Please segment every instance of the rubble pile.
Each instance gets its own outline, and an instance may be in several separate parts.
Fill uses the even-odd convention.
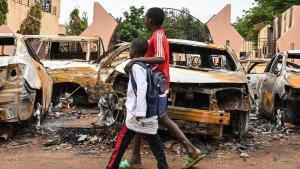
[[[235,138],[229,137],[223,139],[225,140],[220,141],[218,146],[214,146],[215,150],[221,149],[224,150],[224,149],[231,152],[236,152],[241,158],[246,159],[251,157],[251,152],[265,149],[266,147],[271,145],[273,141],[278,141],[282,143],[287,141],[289,137],[300,134],[300,130],[296,126],[286,123],[282,126],[279,127],[278,125],[269,121],[265,119],[259,118],[251,114],[250,121],[249,131],[246,137],[240,138]]]
[[[44,145],[45,149],[55,149],[62,146],[67,145],[71,146],[72,148],[76,150],[95,151],[104,151],[112,149],[115,144],[118,132],[120,129],[120,125],[116,125],[112,127],[103,127],[95,128],[97,127],[89,128],[61,128],[56,132],[57,136],[57,140],[48,140]]]

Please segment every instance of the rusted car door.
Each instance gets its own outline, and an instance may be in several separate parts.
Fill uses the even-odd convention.
[[[277,55],[276,57],[272,59],[270,63],[267,67],[265,71],[265,75],[263,81],[262,79],[262,84],[260,89],[261,91],[260,97],[261,95],[260,109],[262,109],[264,113],[266,113],[269,115],[273,114],[275,97],[276,91],[276,87],[278,82],[277,78],[281,75],[283,66],[282,61],[283,56],[281,55]]]

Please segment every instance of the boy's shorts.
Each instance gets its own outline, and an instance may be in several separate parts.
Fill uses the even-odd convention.
[[[159,99],[159,118],[161,118],[165,116],[167,112],[167,96],[160,96]]]

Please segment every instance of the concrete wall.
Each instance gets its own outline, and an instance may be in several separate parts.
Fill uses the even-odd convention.
[[[8,0],[9,14],[8,12],[7,21],[7,25],[15,32],[19,31],[20,26],[23,21],[27,16],[27,14],[30,8],[30,6],[18,3],[13,0]],[[60,9],[60,0],[52,0],[52,9],[51,13],[45,12],[43,12],[43,15],[41,23],[42,23],[41,30],[41,34],[57,35],[59,30],[58,25],[59,21]]]
[[[97,2],[95,2],[94,5],[94,10],[93,23],[80,35],[87,36],[97,36],[101,37],[102,40],[104,45],[105,50],[108,50],[109,45],[114,32],[117,25],[118,24],[114,18]]]
[[[232,25],[231,22],[231,6],[232,5],[228,4],[216,15],[208,21],[207,25],[210,31],[213,40],[215,44],[220,45],[226,45],[226,42],[229,41],[230,46],[235,52],[238,57],[239,55],[243,45],[244,39],[235,29]]]
[[[281,36],[277,41],[277,47],[279,51],[285,51],[293,49],[299,50],[300,48],[300,6],[294,6],[288,10],[284,13],[282,15],[282,23],[281,32],[282,32]],[[290,24],[290,19],[293,22],[291,23]],[[293,18],[289,18],[290,15]],[[292,10],[292,14],[291,12]]]

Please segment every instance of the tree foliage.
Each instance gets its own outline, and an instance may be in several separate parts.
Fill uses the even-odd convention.
[[[67,24],[67,34],[70,35],[75,35],[77,36],[81,34],[88,26],[88,19],[87,14],[85,11],[82,15],[82,17],[79,16],[80,12],[79,9],[75,8],[70,14],[69,22]]]
[[[129,42],[133,40],[134,38],[141,37],[147,38],[150,36],[150,32],[146,30],[146,29],[144,26],[144,6],[140,7],[131,6],[129,10],[123,13],[124,19],[122,18],[118,18],[120,34],[119,35],[121,41],[125,41]]]
[[[239,31],[241,35],[247,39],[252,39],[257,38],[258,34],[258,33],[262,27],[263,26],[267,24],[271,24],[277,15],[278,15],[282,13],[293,5],[299,5],[300,1],[298,0],[255,0],[255,6],[245,11],[242,17],[238,17],[236,23],[234,23],[235,28]]]
[[[41,25],[42,13],[42,8],[39,2],[37,0],[35,4],[35,5],[31,7],[28,13],[26,18],[25,19],[22,23],[19,30],[18,29],[18,33],[26,35],[33,35],[40,34]]]
[[[0,25],[6,24],[8,11],[9,11],[8,6],[7,0],[0,0]]]

